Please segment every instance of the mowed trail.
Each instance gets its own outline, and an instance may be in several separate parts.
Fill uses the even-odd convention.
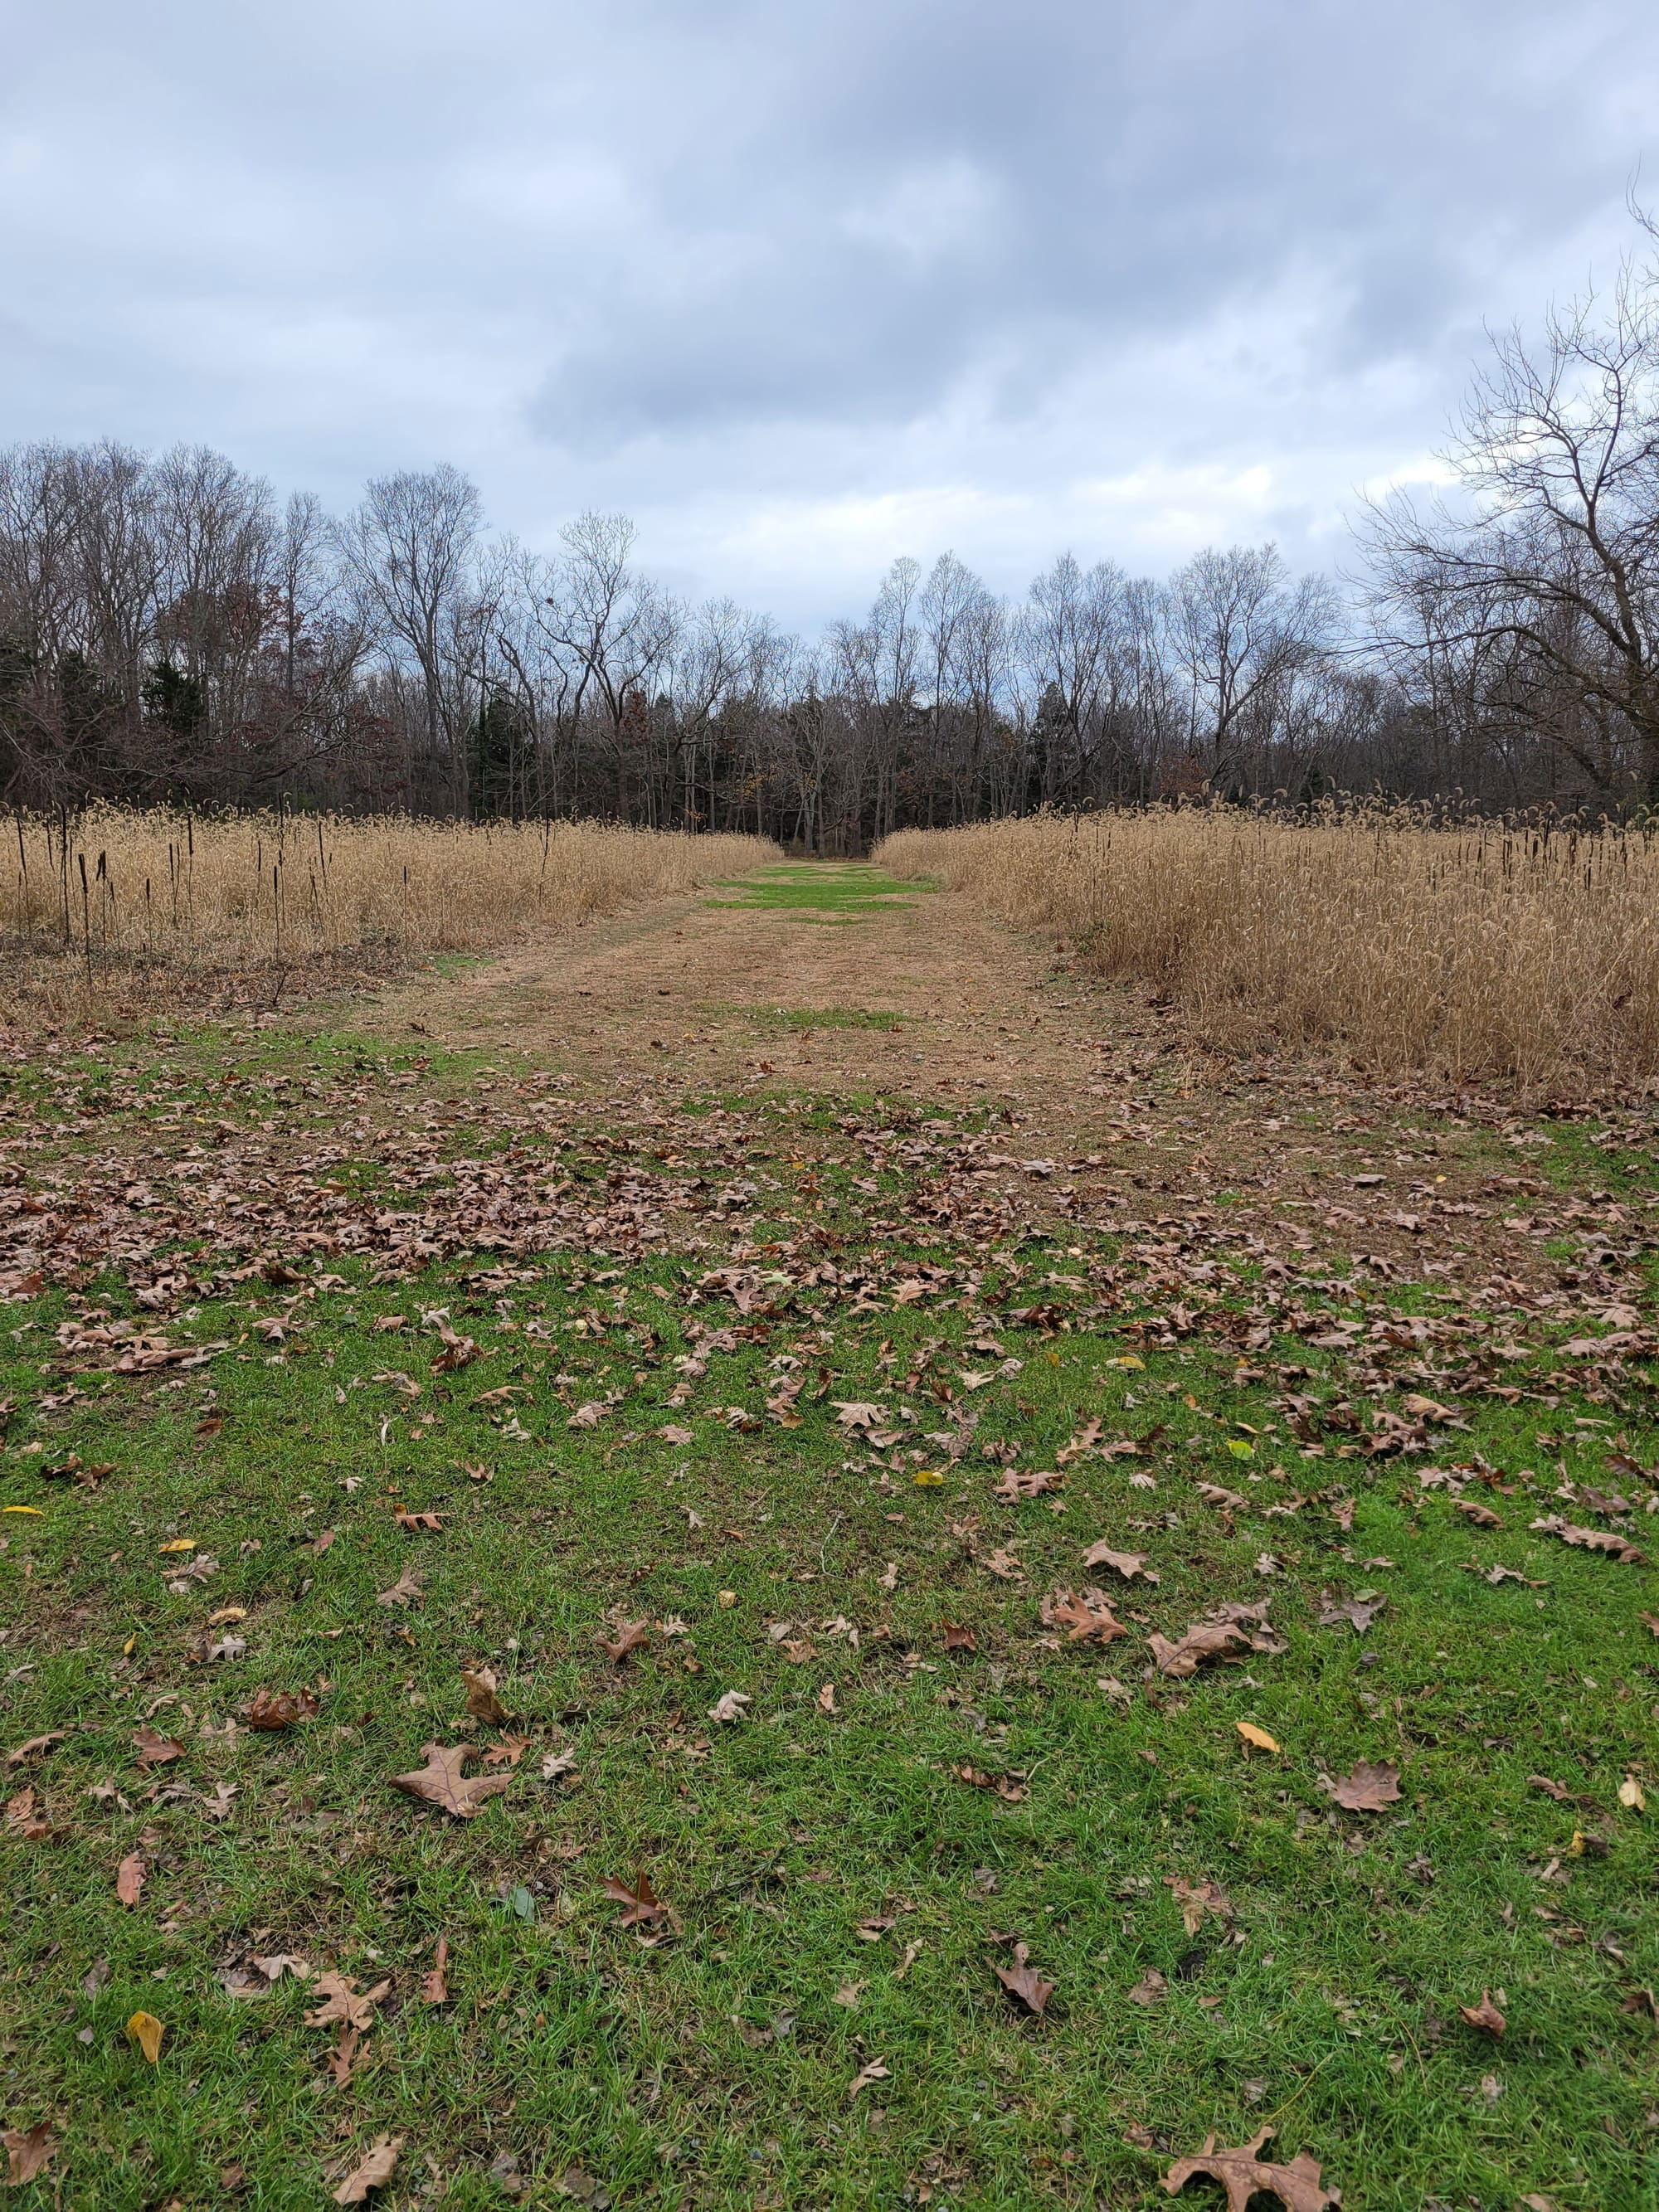
[[[891,1091],[964,1102],[981,1096],[1015,1104],[1058,1136],[1079,1134],[1106,1110],[1091,1042],[1113,1029],[1109,996],[1057,969],[1051,956],[1012,933],[962,896],[908,888],[843,910],[743,905],[741,889],[713,890],[512,951],[453,980],[428,976],[384,994],[373,1025],[406,1034],[411,1027],[447,1046],[499,1044],[529,1053],[600,1091],[672,1081],[730,1088],[799,1083],[812,1091]],[[871,868],[836,864],[835,886],[878,893],[885,880]]]

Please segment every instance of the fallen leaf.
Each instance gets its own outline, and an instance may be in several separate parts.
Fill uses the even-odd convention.
[[[1265,2126],[1247,2146],[1218,2149],[1214,2135],[1207,2136],[1201,2153],[1178,2160],[1162,2179],[1167,2193],[1177,2194],[1192,2177],[1202,2174],[1220,2181],[1226,2192],[1226,2212],[1247,2212],[1252,2199],[1259,2191],[1277,2196],[1287,2212],[1323,2212],[1340,2204],[1340,2196],[1321,2186],[1321,2166],[1304,2151],[1285,2166],[1261,2162],[1256,2154],[1274,2132]]]
[[[1374,1811],[1400,1799],[1399,1769],[1391,1762],[1361,1761],[1357,1764],[1352,1772],[1345,1778],[1319,1777],[1320,1786],[1328,1790],[1337,1804],[1350,1811]]]
[[[164,1738],[146,1725],[133,1731],[132,1740],[137,1749],[140,1766],[145,1768],[171,1762],[185,1755],[185,1746],[175,1740]]]
[[[752,1702],[750,1694],[732,1691],[723,1694],[708,1711],[708,1717],[715,1723],[724,1724],[734,1723],[744,1717],[744,1708]]]
[[[1387,1597],[1378,1597],[1373,1601],[1364,1601],[1352,1598],[1327,1605],[1317,1616],[1318,1625],[1323,1627],[1336,1626],[1345,1622],[1352,1626],[1357,1633],[1364,1634],[1387,1603]]]
[[[1012,1773],[995,1774],[978,1769],[969,1763],[951,1767],[952,1774],[972,1787],[992,1790],[1005,1802],[1012,1803],[1024,1802],[1029,1796],[1029,1785],[1017,1775]]]
[[[369,2152],[333,2192],[333,2201],[343,2205],[363,2203],[371,2191],[386,2185],[392,2178],[404,2137],[378,2137]]]
[[[827,1715],[837,1714],[840,1711],[836,1699],[836,1686],[833,1680],[823,1684],[817,1696],[816,1703],[818,1710]]]
[[[1496,2038],[1501,2038],[1505,2031],[1506,2023],[1504,2016],[1492,2002],[1490,1990],[1483,1989],[1480,2002],[1475,2006],[1459,2006],[1460,2015],[1467,2025]]]
[[[304,2015],[307,2026],[325,2026],[338,2022],[362,2031],[372,2026],[375,2007],[392,1989],[391,1978],[384,1979],[368,1991],[358,1991],[355,1980],[331,1972],[316,1978],[311,1992],[325,1999],[321,2005]]]
[[[1502,1528],[1504,1524],[1500,1516],[1478,1501],[1464,1498],[1453,1501],[1455,1510],[1468,1519],[1474,1525],[1483,1528]]]
[[[1269,1735],[1251,1723],[1241,1721],[1235,1723],[1237,1731],[1247,1745],[1276,1753],[1280,1752],[1282,1747]]]
[[[450,1948],[447,1937],[441,1935],[437,1942],[434,1966],[423,1977],[422,1987],[422,2002],[428,2006],[447,2004],[451,2000],[446,1975]]]
[[[1006,1470],[991,1495],[999,1502],[1017,1502],[1031,1499],[1062,1486],[1066,1479],[1063,1473],[1057,1471],[1024,1471],[1010,1468]]]
[[[328,2073],[337,2087],[348,2087],[352,2080],[356,2059],[362,2039],[361,2031],[349,2025],[342,2025],[335,2048],[325,2055],[325,2063]]]
[[[1181,1908],[1184,1925],[1188,1935],[1196,1933],[1206,1914],[1231,1923],[1235,1911],[1224,1891],[1209,1879],[1194,1884],[1180,1876],[1165,1877],[1165,1883]]]
[[[118,1902],[128,1907],[136,1905],[146,1878],[147,1871],[144,1858],[141,1853],[134,1852],[125,1857],[117,1869],[116,1888]]]
[[[507,1790],[511,1785],[510,1775],[492,1775],[463,1778],[462,1769],[475,1750],[471,1744],[446,1748],[434,1743],[422,1747],[427,1763],[422,1769],[391,1778],[392,1785],[405,1794],[435,1806],[454,1818],[469,1819],[479,1814],[487,1800]]]
[[[1167,1995],[1168,1985],[1165,1977],[1157,1968],[1149,1968],[1139,1981],[1126,1993],[1128,2001],[1145,2007],[1164,2001]]]
[[[1634,1775],[1627,1775],[1618,1789],[1619,1802],[1628,1809],[1640,1812],[1645,1810],[1645,1797],[1638,1780]]]
[[[8,1766],[15,1766],[28,1759],[41,1756],[57,1743],[65,1740],[66,1731],[52,1731],[27,1740],[7,1753],[6,1763]]]
[[[856,2099],[864,2089],[876,2081],[890,2078],[890,2069],[882,2059],[876,2059],[866,2063],[854,2078],[848,2093],[849,2100]]]
[[[141,2009],[134,2012],[126,2023],[126,2033],[130,2039],[141,2050],[145,2059],[152,2065],[157,2064],[166,2030],[165,2024],[148,2012]]]
[[[497,1676],[487,1667],[471,1668],[463,1666],[459,1671],[465,1690],[465,1709],[468,1714],[490,1725],[504,1726],[511,1717],[499,1698]]]
[[[625,1905],[619,1924],[623,1928],[653,1924],[666,1916],[667,1908],[653,1892],[648,1878],[642,1870],[636,1873],[633,1887],[612,1876],[603,1879],[604,1894],[611,1900]]]
[[[376,1603],[383,1607],[406,1606],[417,1601],[422,1595],[422,1583],[412,1567],[405,1567],[395,1585],[376,1595]]]
[[[1554,1801],[1559,1802],[1568,1802],[1572,1794],[1567,1787],[1548,1778],[1540,1775],[1531,1775],[1527,1778],[1529,1786],[1538,1788]]]
[[[848,2009],[857,2008],[863,1990],[868,1986],[867,1980],[859,1980],[841,1984],[832,1995],[831,2002]]]
[[[1553,1534],[1567,1545],[1607,1553],[1623,1564],[1640,1564],[1646,1555],[1620,1534],[1571,1524],[1558,1515],[1534,1520],[1528,1526],[1535,1532]]]
[[[947,1652],[964,1650],[970,1652],[976,1651],[976,1641],[974,1631],[970,1627],[947,1621],[939,1624],[945,1649]]]
[[[274,1732],[288,1729],[300,1720],[314,1717],[319,1709],[319,1700],[314,1692],[307,1690],[274,1692],[261,1688],[241,1711],[249,1727],[258,1731]]]
[[[1182,1679],[1194,1675],[1200,1664],[1209,1659],[1225,1659],[1250,1650],[1251,1639],[1243,1628],[1234,1623],[1200,1623],[1190,1626],[1177,1641],[1171,1642],[1155,1632],[1147,1639],[1159,1673],[1173,1678]]]
[[[27,1784],[11,1797],[5,1808],[7,1822],[27,1841],[36,1842],[45,1839],[51,1833],[50,1824],[38,1802],[33,1784]]]
[[[1015,1946],[1012,1966],[1007,1969],[999,1967],[994,1970],[1004,1988],[1030,2014],[1040,2017],[1058,1984],[1043,1978],[1029,1966],[1029,1948],[1022,1942]]]
[[[26,2130],[10,2128],[3,2137],[8,2157],[8,2185],[21,2186],[38,2177],[60,2146],[48,2122],[40,2122]]]
[[[1115,1618],[1107,1593],[1089,1585],[1079,1595],[1067,1588],[1058,1588],[1041,1601],[1040,1614],[1045,1625],[1065,1628],[1068,1643],[1096,1641],[1104,1645],[1131,1632]]]
[[[264,1957],[254,1956],[249,1963],[273,1986],[287,1974],[300,1982],[312,1978],[312,1968],[303,1958],[292,1954],[277,1954]]]
[[[608,1640],[602,1635],[597,1639],[599,1646],[613,1662],[620,1662],[635,1650],[649,1644],[649,1620],[643,1620],[623,1622],[615,1642]]]
[[[1150,1555],[1144,1553],[1127,1553],[1114,1550],[1103,1541],[1093,1546],[1085,1553],[1082,1563],[1087,1568],[1103,1565],[1110,1567],[1127,1580],[1138,1577],[1155,1585],[1160,1579],[1158,1573],[1147,1568],[1146,1563]]]

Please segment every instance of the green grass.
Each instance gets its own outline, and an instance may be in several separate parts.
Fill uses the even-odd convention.
[[[290,1253],[297,1282],[214,1279],[163,1326],[224,1350],[198,1368],[123,1377],[63,1358],[57,1333],[88,1304],[145,1322],[123,1275],[16,1301],[0,1314],[0,1398],[15,1401],[0,1478],[0,1557],[10,1746],[57,1729],[66,1739],[11,1770],[37,1790],[50,1833],[7,1832],[5,2124],[53,2119],[64,2146],[22,2206],[216,2206],[233,2164],[256,2207],[310,2207],[379,2134],[406,2138],[389,2205],[499,2206],[506,2155],[544,2204],[573,2167],[623,2206],[1153,2205],[1170,2156],[1274,2124],[1279,2156],[1310,2148],[1353,2212],[1510,2205],[1529,2191],[1586,2212],[1653,2206],[1654,2022],[1622,2002],[1659,1979],[1649,1827],[1617,1795],[1633,1770],[1656,1795],[1655,1575],[1529,1532],[1560,1478],[1626,1491],[1609,1445],[1659,1456],[1651,1370],[1566,1361],[1546,1329],[1487,1379],[1475,1316],[1415,1375],[1410,1321],[1449,1311],[1435,1284],[1297,1291],[1308,1314],[1389,1322],[1407,1346],[1373,1392],[1291,1320],[1242,1359],[1230,1318],[1264,1311],[1254,1264],[1230,1256],[1201,1328],[1171,1344],[1114,1243],[1073,1231],[978,1242],[929,1231],[912,1146],[977,1121],[895,1101],[701,1099],[678,1127],[726,1130],[757,1190],[748,1224],[708,1256],[479,1252],[397,1278],[374,1258]],[[387,1109],[429,1099],[451,1152],[534,1164],[535,1141],[494,1116],[525,1067],[502,1055],[390,1053],[350,1038],[191,1033],[141,1076],[84,1061],[19,1075],[10,1104],[40,1143],[28,1172],[167,1129],[192,1143],[220,1117],[312,1143],[356,1081]],[[466,1716],[459,1668],[488,1664],[527,1745],[507,1793],[460,1824],[392,1791],[427,1744],[503,1740]],[[284,1953],[390,1990],[348,2087],[331,2081],[301,1985],[232,1995],[250,1960]],[[1407,1457],[1365,1455],[1362,1437],[1414,1387],[1462,1408],[1428,1457],[1488,1464],[1502,1529],[1472,1528]],[[1115,1588],[1125,1640],[1056,1649],[1038,1607],[1097,1539],[1149,1555],[1162,1581]],[[1174,1636],[1217,1601],[1266,1597],[1288,1648],[1180,1681],[1146,1674],[1149,1630]],[[1137,1455],[1073,1456],[1054,1496],[998,1504],[999,1450],[1044,1470],[1091,1417]],[[1317,1779],[1364,1758],[1399,1762],[1403,1799],[1381,1815],[1340,1815]],[[602,1881],[644,1871],[677,1918],[650,1947],[621,1929]],[[254,1692],[313,1686],[319,1717],[283,1734],[224,1729]],[[994,1978],[1017,1936],[1057,1991],[1040,2020],[1020,2014]],[[571,1116],[563,1171],[605,1187],[605,1133]],[[1387,1595],[1368,1632],[1316,1626],[1323,1593]],[[1184,1928],[1170,1880],[1217,1882],[1232,1914]],[[648,1127],[633,1170],[679,1188],[676,1134]],[[607,1618],[652,1622],[650,1644],[619,1666],[595,1648]],[[738,1238],[756,1281],[744,1304],[702,1278]],[[889,1408],[879,1447],[836,1424],[836,1400]],[[1486,1986],[1504,1993],[1501,2045],[1459,2022]],[[131,1740],[143,1724],[181,1741],[184,1757],[144,1773]],[[784,1358],[805,1374],[791,1427],[765,1412]],[[450,2004],[419,2002],[438,1936],[450,1943]],[[154,2069],[124,2032],[141,2008],[168,2029]],[[696,1328],[732,1333],[673,1403]],[[149,1875],[136,1907],[116,1901],[116,1867],[139,1850]],[[386,1184],[397,1151],[364,1139],[355,1181]],[[480,1346],[471,1364],[434,1372],[445,1325]],[[956,1406],[978,1416],[963,1458],[940,1448]],[[376,1603],[410,1566],[425,1585],[412,1608]],[[1292,1433],[1289,1394],[1315,1401],[1313,1448]],[[727,1690],[753,1700],[734,1726],[707,1717]],[[205,1553],[218,1567],[175,1595],[166,1584]],[[1155,1967],[1169,1991],[1145,2008],[1127,1994]],[[1230,1515],[1201,1502],[1200,1480],[1245,1498]],[[615,1395],[597,1427],[570,1427],[574,1407]],[[970,1627],[977,1649],[947,1654],[943,1622]],[[42,1479],[74,1454],[100,1479]],[[1283,1747],[1247,1754],[1241,1720]],[[230,1630],[241,1656],[198,1656]],[[985,1565],[1012,1546],[1020,1579]]]
[[[833,1029],[866,1029],[886,1031],[896,1030],[915,1018],[891,1010],[838,1007],[793,1009],[745,1006],[741,1010],[746,1018],[758,1027],[781,1031],[799,1032]]]
[[[726,908],[780,911],[801,919],[834,924],[848,924],[866,919],[872,911],[888,912],[914,905],[918,884],[902,882],[866,863],[826,861],[776,866],[721,886],[741,890],[741,897],[705,901],[706,904]]]

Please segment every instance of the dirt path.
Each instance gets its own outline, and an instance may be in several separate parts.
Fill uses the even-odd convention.
[[[357,1022],[406,1042],[411,1030],[451,1047],[507,1046],[541,1059],[589,1098],[623,1107],[687,1091],[890,1093],[944,1107],[994,1103],[1008,1109],[1010,1151],[1069,1164],[1073,1182],[1031,1190],[1031,1201],[1066,1206],[1070,1221],[1118,1226],[1123,1207],[1167,1209],[1227,1240],[1346,1263],[1358,1251],[1376,1268],[1480,1281],[1493,1270],[1536,1281],[1554,1279],[1550,1241],[1571,1227],[1577,1200],[1540,1206],[1544,1186],[1489,1128],[1297,1066],[1231,1070],[1185,1053],[1175,1023],[1135,993],[1082,976],[959,895],[893,884],[876,872],[841,865],[824,881],[877,895],[850,909],[746,902],[741,888],[716,889],[520,950],[453,980],[428,975],[388,991]],[[799,867],[768,872],[811,896],[816,872]]]
[[[733,892],[707,892],[515,951],[454,981],[427,977],[383,996],[374,1026],[406,1033],[411,1027],[447,1045],[511,1044],[601,1090],[629,1090],[641,1080],[735,1089],[799,1082],[817,1091],[899,1091],[945,1101],[986,1097],[1017,1106],[1037,1133],[1074,1144],[1103,1125],[1108,1109],[1101,1076],[1106,1045],[1132,1042],[1118,996],[1079,981],[959,896],[906,889],[902,896],[870,902],[845,920],[835,912],[725,903]],[[841,867],[836,879],[882,884],[874,871]]]

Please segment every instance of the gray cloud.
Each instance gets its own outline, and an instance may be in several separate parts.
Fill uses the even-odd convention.
[[[629,505],[647,525],[646,550],[684,574],[816,620],[898,551],[955,547],[1007,586],[1061,542],[1155,566],[1210,536],[1279,531],[1295,558],[1327,558],[1340,506],[1357,482],[1420,466],[1457,394],[1483,321],[1531,313],[1619,250],[1626,181],[1654,143],[1659,26],[1619,0],[1588,0],[1568,23],[1541,0],[1403,0],[1384,15],[1316,0],[1176,0],[1155,11],[1127,1],[809,0],[576,7],[573,1],[303,0],[280,12],[70,0],[14,24],[0,108],[0,390],[6,434],[204,439],[341,502],[368,471],[448,456],[478,474],[496,521],[538,538],[580,504]]]

